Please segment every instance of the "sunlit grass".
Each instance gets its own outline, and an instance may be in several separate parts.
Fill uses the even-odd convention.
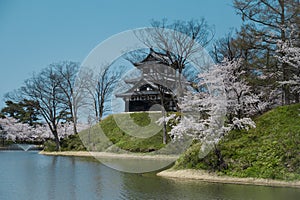
[[[225,137],[219,145],[224,159],[228,166],[228,168],[221,171],[220,174],[224,174],[232,176],[243,177],[268,178],[286,180],[300,180],[300,115],[300,104],[278,107],[254,119],[256,123],[257,127],[248,131],[244,130],[236,131],[231,131],[229,135]],[[198,158],[198,154],[201,144],[195,144],[179,159],[176,165],[176,168],[186,168],[205,169],[211,171],[215,171],[216,157],[212,152],[203,159]]]

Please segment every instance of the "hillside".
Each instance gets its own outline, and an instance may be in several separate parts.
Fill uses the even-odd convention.
[[[265,178],[285,180],[300,180],[300,104],[278,107],[256,118],[255,120],[257,127],[248,131],[233,131],[228,134],[219,145],[222,154],[228,167],[219,171],[216,165],[217,159],[213,152],[210,152],[205,158],[201,159],[197,156],[201,145],[198,143],[191,146],[181,158],[175,164],[175,169],[184,169],[188,168],[197,169],[202,169],[210,171],[214,171],[221,175],[226,175],[238,177],[246,177]]]
[[[125,129],[131,127],[127,124],[123,125],[119,123],[128,123],[128,115],[123,114],[111,115],[102,120],[100,123],[92,127],[90,131],[89,130],[83,131],[76,135],[71,136],[61,142],[61,147],[63,151],[82,150],[86,150],[85,146],[88,147],[88,150],[95,151],[105,151],[118,152],[124,150],[132,152],[150,152],[158,150],[164,147],[164,144],[162,144],[162,132],[160,127],[158,133],[152,135],[154,136],[147,137],[147,130],[152,130],[158,128],[150,125],[151,120],[147,112],[139,112],[137,113],[132,113],[129,115],[131,120],[140,127],[134,133],[136,137],[127,133]],[[155,119],[152,121],[155,121],[160,118],[160,115],[154,115]],[[150,126],[144,129],[142,128],[149,125]],[[85,145],[82,144],[82,140],[83,142]]]

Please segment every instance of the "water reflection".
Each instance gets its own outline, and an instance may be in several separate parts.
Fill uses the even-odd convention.
[[[125,173],[114,170],[103,165],[92,159],[69,157],[59,157],[38,155],[37,152],[8,152],[0,151],[0,200],[29,199],[48,199],[52,200],[61,199],[67,199],[76,200],[87,199],[91,200],[96,199],[175,199],[210,199],[238,200],[243,199],[247,200],[254,199],[274,200],[279,199],[299,199],[300,193],[300,189],[292,188],[287,188],[223,184],[216,184],[203,182],[192,180],[181,180],[169,179],[158,177],[153,173],[137,174]]]
[[[119,171],[131,173],[140,173],[151,172],[156,170],[160,170],[169,166],[173,164],[173,160],[171,159],[165,159],[167,160],[161,159],[149,159],[129,158],[96,158],[105,165],[111,168],[115,169]]]

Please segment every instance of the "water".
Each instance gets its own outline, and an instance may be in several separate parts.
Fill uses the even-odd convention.
[[[119,199],[161,199],[165,200],[174,199],[178,199],[229,200],[260,200],[258,199],[266,200],[299,199],[300,195],[300,189],[292,188],[269,187],[226,184],[218,184],[202,182],[194,180],[188,180],[168,179],[156,176],[152,173],[142,174],[137,174],[123,173],[109,168],[91,159],[74,157],[59,157],[39,155],[36,151],[0,151],[0,199],[3,200],[48,200],[59,200],[64,199],[68,200]]]

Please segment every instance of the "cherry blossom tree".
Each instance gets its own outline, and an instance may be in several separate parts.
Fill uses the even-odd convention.
[[[248,129],[256,126],[250,117],[265,108],[266,104],[261,102],[258,95],[252,93],[251,88],[243,77],[244,72],[242,69],[242,60],[225,61],[222,63],[214,66],[199,75],[198,92],[192,91],[187,92],[179,105],[183,115],[179,118],[172,114],[167,120],[177,120],[177,124],[172,129],[170,133],[171,137],[175,140],[179,140],[186,137],[191,137],[191,138],[199,141],[202,145],[202,152],[206,152],[213,149],[219,161],[218,166],[224,166],[225,163],[221,153],[217,146],[218,142],[232,129]]]
[[[40,124],[35,126],[31,126],[26,123],[24,123],[18,122],[18,120],[14,118],[10,117],[5,117],[7,118],[0,118],[0,124],[2,128],[2,133],[6,133],[3,135],[4,139],[9,140],[16,142],[43,142],[49,139],[53,139],[54,137],[49,127],[45,124]],[[74,126],[73,122],[69,122],[65,123],[59,123],[57,128],[58,132],[58,136],[60,140],[68,136],[74,134]],[[85,129],[89,127],[88,126],[84,124],[78,123],[77,126],[77,131],[81,131]]]
[[[225,60],[220,64],[214,68],[214,72],[211,72],[212,74],[217,73],[215,76],[221,76],[222,78],[227,99],[227,112],[228,122],[231,123],[237,118],[241,119],[245,117],[249,117],[254,115],[258,113],[262,113],[267,107],[268,103],[261,100],[261,98],[263,95],[262,93],[258,94],[254,93],[252,89],[249,85],[246,79],[246,72],[243,68],[243,59],[235,59],[231,61]],[[202,77],[209,76],[209,74],[203,74],[199,75]]]

